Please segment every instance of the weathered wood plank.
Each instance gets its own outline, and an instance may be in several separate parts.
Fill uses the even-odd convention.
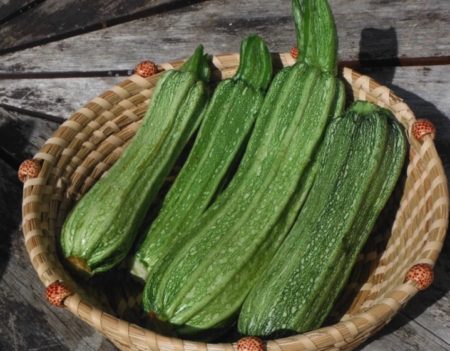
[[[12,19],[0,27],[0,53],[21,47],[39,44],[52,39],[70,36],[85,31],[99,29],[108,25],[127,18],[140,12],[157,9],[162,6],[177,1],[169,0],[154,0],[150,1],[140,0],[115,0],[111,1],[71,0],[62,1],[58,0],[48,0],[29,10],[23,14]]]
[[[97,31],[0,57],[0,73],[23,72],[105,71],[130,69],[138,62],[145,58],[162,62],[190,55],[198,43],[203,43],[209,53],[218,53],[238,51],[240,42],[247,34],[256,33],[263,35],[273,51],[287,51],[295,42],[293,22],[291,15],[291,0],[272,1],[268,0],[237,1],[229,0],[210,0]],[[446,0],[375,1],[371,0],[362,0],[350,3],[346,0],[330,0],[336,19],[340,44],[340,56],[342,60],[373,59],[391,59],[397,57],[427,57],[448,56],[450,51],[450,37],[444,33],[450,33],[450,3]]]
[[[0,80],[0,105],[7,105],[22,109],[62,118],[68,118],[70,114],[84,105],[84,104],[119,82],[125,78],[122,77],[102,77],[98,78],[77,78],[55,79],[44,79]]]
[[[2,236],[0,243],[0,350],[47,350],[51,351],[68,350],[82,350],[93,351],[98,350],[111,351],[115,349],[110,343],[83,322],[73,317],[70,313],[50,306],[45,300],[43,294],[43,287],[32,267],[24,247],[22,232],[18,229],[20,221],[21,188],[16,176],[16,172],[0,159],[0,211],[2,218],[0,225]]]
[[[1,0],[0,3],[0,23],[1,23],[6,19],[12,15],[19,12],[28,5],[34,2],[34,0]]]
[[[413,320],[410,320],[402,315],[397,315],[387,327],[374,337],[370,339],[362,346],[357,350],[362,351],[443,351],[447,351],[450,349],[450,345],[441,340],[435,336],[428,330]]]

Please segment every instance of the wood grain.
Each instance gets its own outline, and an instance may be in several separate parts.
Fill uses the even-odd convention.
[[[210,0],[171,11],[85,34],[0,57],[0,73],[23,72],[44,72],[128,70],[144,58],[162,62],[190,55],[198,43],[203,43],[209,53],[237,52],[241,39],[251,33],[259,33],[267,40],[272,51],[285,51],[295,44],[294,28],[291,16],[290,0],[272,1],[268,0],[235,1],[231,0]],[[412,0],[406,1],[363,0],[350,2],[346,0],[331,0],[337,26],[340,43],[340,59],[345,60],[357,60],[390,59],[398,57],[427,57],[448,56],[450,51],[450,20],[450,3],[446,0]]]
[[[154,0],[150,1],[140,0],[104,0],[100,1],[82,0],[46,0],[41,4],[12,19],[0,27],[0,53],[32,45],[42,44],[43,42],[73,35],[83,32],[98,29],[121,20],[126,20],[129,16],[153,9],[157,9],[163,5],[178,2],[175,0]]]
[[[122,77],[102,77],[98,78],[82,78],[60,79],[46,79],[0,80],[0,105],[7,105],[29,111],[31,113],[36,112],[64,119],[68,118],[70,114],[84,105],[84,104],[119,82],[124,79]]]
[[[20,14],[21,10],[23,11],[28,5],[32,4],[36,0],[0,0],[0,23],[4,23],[4,21],[13,16],[16,14]]]
[[[450,349],[450,345],[438,338],[426,328],[415,321],[411,320],[400,314],[399,313],[389,325],[373,338],[369,339],[367,343],[358,349],[360,351],[447,351]]]

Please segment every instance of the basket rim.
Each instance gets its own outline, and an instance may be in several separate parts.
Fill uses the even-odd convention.
[[[382,299],[365,311],[344,319],[338,323],[305,333],[279,339],[267,341],[267,350],[278,350],[294,346],[310,350],[332,346],[358,344],[384,325],[419,291],[411,281],[407,281],[393,289]],[[75,315],[85,321],[107,337],[116,340],[118,338],[127,344],[140,344],[149,346],[154,350],[160,349],[162,344],[177,350],[203,350],[207,349],[222,350],[236,349],[236,343],[228,344],[207,343],[166,337],[132,323],[125,321],[103,311],[83,300],[77,292],[63,300],[64,306]],[[440,175],[445,180],[444,185],[446,196],[443,205],[447,210],[443,225],[448,230],[448,213],[449,203],[446,177],[431,136],[426,135],[421,143],[411,137],[411,126],[417,120],[405,102],[389,89],[372,79],[349,68],[344,68],[342,76],[352,87],[356,85],[364,93],[377,92],[381,101],[388,106],[396,105],[401,113],[395,117],[405,126],[411,146],[419,152],[424,144],[432,151],[438,163]],[[26,180],[24,184],[24,194],[22,202],[22,225],[25,242],[36,236],[43,235],[40,231],[39,205],[30,210],[28,205],[30,193],[38,197],[46,182],[56,158],[48,153],[45,147],[48,141],[56,139],[57,132],[64,126],[70,126],[74,121],[74,116],[78,113],[84,113],[88,104],[78,110],[56,130],[54,134],[34,157],[44,163],[39,177]],[[25,245],[35,270],[46,287],[55,281],[62,280],[56,269],[49,278],[44,274],[52,269],[53,263],[52,253],[47,252],[44,244],[31,249]],[[213,55],[213,63],[222,73],[221,79],[225,79],[231,68],[221,62],[226,59],[238,62],[239,53]],[[134,74],[112,89],[123,89],[124,84],[134,83],[141,87],[150,81],[156,81],[160,75],[144,78]],[[177,68],[185,61],[178,60],[158,65],[165,70]],[[289,53],[279,54],[284,67],[296,62]],[[437,257],[442,247],[436,247]],[[427,263],[433,266],[436,261],[430,260]],[[38,263],[34,263],[36,256],[40,256]]]

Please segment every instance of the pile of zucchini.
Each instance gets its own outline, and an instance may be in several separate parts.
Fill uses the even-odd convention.
[[[324,321],[345,284],[360,252],[399,178],[405,158],[407,146],[404,131],[389,111],[367,102],[357,101],[345,111],[345,92],[343,84],[337,76],[337,39],[333,16],[326,0],[292,0],[300,58],[293,66],[282,69],[273,76],[271,56],[263,40],[257,36],[250,36],[242,42],[239,68],[234,77],[220,82],[213,90],[209,84],[211,61],[200,46],[181,69],[167,72],[159,81],[142,124],[130,145],[109,172],[76,204],[64,224],[60,238],[61,253],[69,266],[84,276],[91,277],[119,266],[128,268],[132,275],[143,282],[142,307],[178,336],[199,338],[210,333],[225,332],[236,325],[240,334],[273,337],[306,331],[319,327]],[[141,228],[146,214],[183,149],[193,136],[195,141],[186,160],[166,196],[158,214],[148,228]]]

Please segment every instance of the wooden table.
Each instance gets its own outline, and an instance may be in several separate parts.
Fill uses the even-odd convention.
[[[29,158],[63,121],[76,109],[130,73],[135,64],[144,59],[150,59],[160,63],[189,55],[200,41],[211,54],[238,51],[240,38],[254,32],[264,35],[272,51],[287,51],[294,43],[293,21],[290,15],[290,0],[258,0],[244,1],[220,0],[198,1],[154,0],[99,0],[0,0],[0,230],[0,350],[115,350],[113,345],[66,311],[50,307],[43,298],[43,288],[32,268],[24,248],[20,225],[21,187],[16,177],[16,170],[23,159]],[[391,88],[409,104],[418,117],[430,119],[437,127],[436,143],[448,174],[450,173],[450,0],[329,0],[335,15],[340,42],[340,57],[342,64],[356,67]],[[450,350],[450,241],[448,239],[436,268],[436,277],[432,288],[420,294],[380,333],[360,349],[367,351],[384,350]]]

